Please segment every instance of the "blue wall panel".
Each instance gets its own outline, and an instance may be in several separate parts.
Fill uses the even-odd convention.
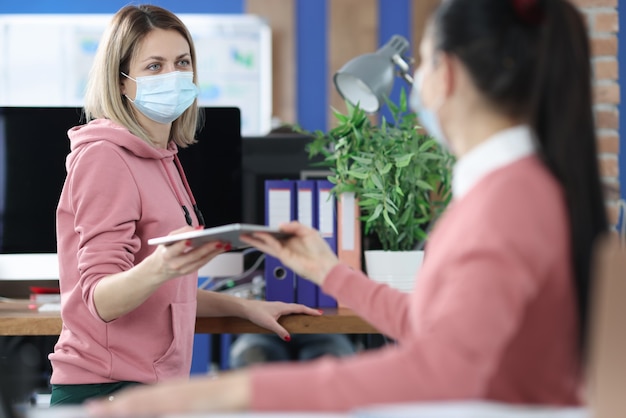
[[[298,122],[303,128],[310,131],[319,130],[326,131],[327,127],[328,95],[328,88],[327,31],[327,0],[296,0],[295,6],[296,50],[296,102]]]
[[[378,41],[379,47],[383,45],[394,35],[401,35],[411,42],[411,18],[412,14],[411,9],[412,0],[378,0],[379,30]],[[401,78],[396,78],[391,94],[390,99],[395,103],[399,103],[400,92],[403,87],[408,94],[411,86]],[[381,112],[381,116],[383,116],[389,121],[391,121],[391,114],[385,105]],[[411,57],[411,49],[415,46],[410,45],[406,55]]]
[[[134,4],[151,3],[165,8],[177,13],[244,13],[244,0],[154,0],[142,2],[130,2],[126,0],[93,1],[77,0],[36,0],[24,1],[4,0],[0,2],[0,14],[19,13],[113,13],[122,7],[129,4]]]

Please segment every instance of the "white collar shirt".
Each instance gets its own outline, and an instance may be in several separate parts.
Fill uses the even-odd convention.
[[[474,148],[456,162],[453,170],[452,191],[454,200],[459,200],[464,196],[484,177],[496,170],[535,153],[537,148],[535,137],[528,125],[520,125],[499,132],[493,135],[485,141]]]

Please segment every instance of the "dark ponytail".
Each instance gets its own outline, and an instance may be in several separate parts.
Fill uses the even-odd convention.
[[[565,0],[450,0],[442,3],[435,13],[432,26],[436,49],[455,55],[464,63],[478,88],[494,107],[510,116],[526,120],[535,131],[541,145],[540,153],[545,163],[563,187],[568,210],[571,235],[571,253],[579,316],[581,347],[584,352],[589,309],[589,294],[591,290],[591,262],[593,245],[597,237],[608,230],[606,213],[599,175],[592,101],[590,47],[583,19],[577,9]]]
[[[532,91],[534,92],[531,103],[531,123],[538,135],[545,162],[564,187],[569,213],[570,229],[572,236],[572,253],[581,326],[582,347],[587,333],[591,285],[591,258],[596,238],[609,229],[599,175],[592,99],[590,48],[585,26],[579,12],[568,2],[561,0],[547,0],[544,6],[546,20],[542,27],[542,41],[540,47],[537,76]]]

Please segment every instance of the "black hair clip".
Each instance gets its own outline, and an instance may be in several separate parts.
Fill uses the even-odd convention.
[[[541,0],[511,0],[513,7],[515,13],[519,20],[524,23],[530,25],[538,25],[542,23],[544,19],[543,9],[541,6]]]

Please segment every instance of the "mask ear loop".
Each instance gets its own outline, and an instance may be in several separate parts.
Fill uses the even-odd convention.
[[[442,62],[441,52],[435,52],[435,54],[432,58],[431,68],[428,71],[432,74]],[[446,96],[445,91],[443,97],[439,97],[435,100],[435,104],[430,108],[433,113],[437,114],[445,102]],[[426,74],[422,71],[420,83],[419,87],[420,91],[424,88],[423,86],[425,82],[425,76]]]
[[[120,74],[129,79],[135,82],[136,84],[137,80],[131,77],[125,73],[121,71],[120,70]],[[128,95],[124,94],[123,93],[123,97],[125,97],[132,103],[134,103],[134,100],[129,97]]]
[[[440,111],[446,102],[447,94],[444,90],[443,96],[439,96],[435,101],[433,107],[429,108],[432,114],[436,117],[438,122],[441,139],[450,152],[454,153],[454,148],[452,143],[449,138],[444,131],[439,114]],[[432,76],[433,71],[436,70],[439,65],[442,65],[443,60],[441,57],[442,52],[435,52],[435,55],[432,59],[432,67],[430,71]],[[421,75],[422,79],[421,81],[420,92],[423,87],[425,75],[423,74]],[[422,100],[421,96],[419,100]]]

